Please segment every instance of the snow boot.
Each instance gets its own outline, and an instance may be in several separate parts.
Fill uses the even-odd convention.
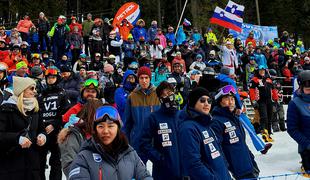
[[[267,143],[262,151],[259,151],[263,154],[266,154],[268,151],[272,146],[272,144],[271,143]]]
[[[262,138],[263,138],[265,142],[271,142],[275,141],[273,140],[268,132],[269,131],[265,129],[263,130],[262,131]]]
[[[302,165],[301,170],[301,172],[304,177],[309,178],[310,178],[310,174],[305,172],[305,170]]]
[[[285,125],[284,121],[282,124],[281,122],[279,123],[280,127],[281,132],[282,131],[286,131],[287,130],[285,126]]]
[[[280,131],[279,124],[277,123],[273,123],[272,128],[274,133],[275,132],[279,132]]]

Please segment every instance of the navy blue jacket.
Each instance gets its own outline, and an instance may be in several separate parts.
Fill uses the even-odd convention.
[[[201,114],[190,108],[185,111],[181,112],[182,114],[186,113],[184,119],[180,122],[178,135],[179,137],[179,141],[181,158],[180,160],[182,168],[182,176],[189,176],[191,180],[200,180],[204,179],[213,180],[217,179],[222,180],[230,180],[231,178],[227,168],[227,164],[225,160],[224,155],[217,138],[210,126],[212,121],[210,115],[205,115]]]
[[[253,155],[246,144],[245,139],[246,135],[241,123],[239,120],[238,116],[236,116],[227,109],[229,108],[224,108],[217,106],[212,110],[212,116],[213,118],[211,127],[216,134],[220,142],[227,161],[229,166],[228,168],[236,179],[241,179],[244,177],[250,178],[254,178],[258,176],[259,171]]]
[[[306,95],[302,93],[296,93],[296,95],[293,100],[290,101],[288,105],[287,118],[287,130],[289,134],[298,144],[298,151],[301,152],[305,150],[306,149],[310,150],[310,130],[309,132],[310,126],[310,95]]]
[[[71,103],[72,104],[76,104],[78,102],[78,98],[80,95],[80,82],[81,82],[79,74],[75,74],[72,72],[71,71],[71,76],[67,79],[63,79],[59,82],[59,86],[65,90],[67,95],[68,96]]]
[[[177,116],[177,110],[173,111],[169,110],[162,105],[160,109],[150,114],[147,121],[144,125],[143,133],[141,136],[140,144],[140,148],[141,152],[145,154],[147,158],[151,160],[153,164],[153,170],[152,175],[155,180],[160,180],[164,179],[175,180],[181,179],[180,165],[177,132],[177,125],[178,121]]]

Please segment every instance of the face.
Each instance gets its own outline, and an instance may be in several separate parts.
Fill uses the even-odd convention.
[[[27,67],[24,67],[20,68],[20,69],[16,71],[16,74],[21,77],[22,77],[27,73],[28,69]]]
[[[62,72],[61,74],[64,79],[68,79],[70,77],[71,73],[72,72]]]
[[[51,85],[55,83],[57,81],[57,77],[55,76],[48,76],[47,79],[47,84]]]
[[[84,69],[80,69],[79,74],[80,72],[81,77],[82,76],[86,75],[86,70]]]
[[[88,20],[91,20],[92,18],[91,14],[90,16],[89,14],[87,17]]]
[[[309,95],[310,95],[310,87],[304,87],[303,90],[304,94]]]
[[[96,131],[99,138],[104,145],[110,145],[112,143],[116,136],[118,131],[118,127],[117,124],[112,121],[107,120],[107,121],[99,123],[96,127]]]
[[[228,95],[229,96],[224,96],[221,101],[220,103],[221,107],[228,107],[230,112],[233,112],[235,109],[235,100],[234,96]]]
[[[149,87],[150,83],[150,77],[148,75],[142,74],[141,76],[140,74],[139,81],[139,85],[140,85],[142,89],[147,89]]]
[[[310,60],[305,60],[305,64],[309,64],[310,62]]]
[[[33,86],[30,86],[26,89],[24,91],[24,98],[34,98],[36,94],[37,90],[36,92],[36,88],[35,85],[31,85]]]
[[[173,67],[174,72],[179,73],[183,72],[182,71],[181,65],[179,64],[175,64]]]
[[[34,64],[40,64],[40,59],[38,58],[34,58],[33,61]]]
[[[2,71],[0,71],[0,79],[3,79],[5,75],[6,74]]]
[[[159,97],[164,98],[165,98],[169,96],[174,94],[174,92],[170,89],[164,89],[162,92],[161,96]]]
[[[133,75],[129,75],[126,80],[131,83],[134,83],[135,81],[135,77]]]
[[[91,99],[96,98],[97,94],[97,91],[94,89],[86,88],[83,93],[83,98],[87,99]]]
[[[1,48],[5,47],[5,43],[1,41],[0,42],[0,46]]]
[[[260,69],[259,72],[259,76],[260,74],[263,78],[265,75],[265,70],[264,69]]]
[[[198,101],[196,103],[194,109],[199,112],[207,115],[209,114],[211,107],[211,102],[209,105],[208,99],[210,102],[209,98],[210,99],[209,97],[204,95],[205,96],[200,97]]]

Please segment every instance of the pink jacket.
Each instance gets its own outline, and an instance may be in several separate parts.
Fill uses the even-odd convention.
[[[34,26],[34,25],[31,20],[20,20],[17,26],[17,30],[20,32],[27,33],[29,33],[29,29]]]
[[[166,48],[167,44],[166,42],[166,38],[162,33],[161,35],[157,34],[156,37],[158,37],[160,40],[160,44],[164,47],[162,48]]]

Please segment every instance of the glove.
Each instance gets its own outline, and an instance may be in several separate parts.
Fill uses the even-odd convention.
[[[252,104],[253,108],[255,109],[259,108],[259,104],[255,101],[253,101]]]
[[[72,114],[69,118],[69,122],[66,123],[64,127],[65,128],[67,128],[74,125],[75,124],[80,120],[78,119],[80,118],[76,117],[76,114]]]

